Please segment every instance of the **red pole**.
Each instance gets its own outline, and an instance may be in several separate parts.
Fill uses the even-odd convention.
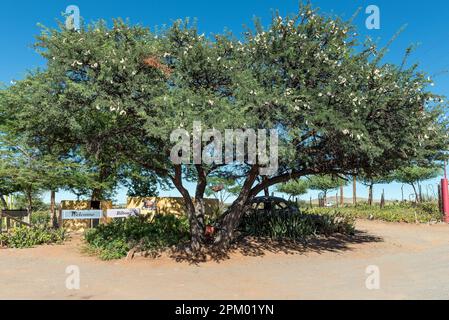
[[[441,180],[441,190],[442,202],[444,217],[444,221],[449,224],[449,194],[448,185],[449,185],[447,177],[446,166],[446,160],[444,163],[444,179]]]

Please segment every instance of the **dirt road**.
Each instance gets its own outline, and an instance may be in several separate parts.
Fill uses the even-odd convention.
[[[233,254],[231,259],[194,265],[165,258],[154,260],[139,258],[132,261],[103,262],[93,257],[86,256],[80,252],[81,243],[75,240],[62,246],[51,246],[22,250],[0,249],[0,299],[449,299],[449,225],[408,225],[363,221],[359,221],[357,227],[361,232],[353,239],[335,239],[325,243],[317,242],[302,250],[284,248],[286,252],[275,253],[262,247]],[[78,266],[80,271],[80,290],[70,290],[66,289],[66,268],[71,265]],[[380,273],[380,290],[367,290],[366,281],[369,276],[366,272],[369,266],[376,266]]]

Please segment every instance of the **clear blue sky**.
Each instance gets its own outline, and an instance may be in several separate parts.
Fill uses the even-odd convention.
[[[242,30],[243,24],[251,24],[253,16],[261,17],[263,24],[269,23],[273,10],[278,9],[282,15],[297,11],[298,0],[284,0],[280,1],[268,0],[189,1],[173,0],[169,1],[133,0],[121,1],[85,0],[69,1],[37,0],[29,1],[1,1],[0,18],[1,42],[0,59],[1,63],[0,82],[8,84],[14,79],[21,79],[30,68],[45,67],[45,63],[31,47],[39,30],[36,23],[41,23],[47,26],[54,26],[68,5],[77,5],[80,9],[81,15],[86,22],[101,19],[108,20],[118,17],[129,18],[131,22],[151,27],[169,24],[175,19],[189,17],[198,19],[198,25],[201,31],[207,34],[222,32],[226,27],[238,35]],[[449,20],[449,2],[445,0],[414,1],[396,0],[357,1],[353,0],[313,0],[313,4],[321,8],[323,12],[340,16],[349,19],[359,7],[363,9],[355,20],[361,34],[376,39],[385,44],[403,25],[408,26],[393,45],[387,58],[388,61],[397,63],[401,61],[404,50],[411,44],[420,44],[410,61],[419,62],[422,69],[435,77],[435,86],[431,89],[438,93],[449,96],[449,56],[449,30],[446,25]],[[365,25],[366,16],[365,8],[372,3],[380,8],[381,18],[381,30],[366,30]],[[378,186],[375,194],[376,198],[380,196],[381,189],[385,189],[387,199],[401,199],[401,185],[393,184],[388,186]],[[66,193],[59,193],[56,200],[74,198]],[[125,192],[120,190],[116,199],[120,202],[125,201]],[[367,192],[364,187],[359,187],[359,194],[366,197]],[[162,192],[163,195],[177,195],[177,192]],[[405,187],[406,197],[411,193],[411,188]],[[345,195],[350,195],[349,187]],[[436,180],[428,184],[437,184]]]

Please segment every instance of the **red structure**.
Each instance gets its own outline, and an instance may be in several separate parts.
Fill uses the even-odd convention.
[[[447,177],[446,167],[446,163],[445,161],[444,168],[444,179],[441,180],[441,189],[442,205],[444,216],[444,221],[448,223],[449,223],[449,196],[448,185],[449,185]]]

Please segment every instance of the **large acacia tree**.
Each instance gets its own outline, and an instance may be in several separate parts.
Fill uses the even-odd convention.
[[[415,66],[410,68],[382,63],[384,52],[371,43],[359,43],[352,25],[338,19],[321,15],[309,6],[304,6],[298,14],[285,18],[276,15],[267,29],[256,23],[254,30],[248,30],[241,41],[229,34],[206,37],[186,22],[177,22],[166,30],[153,33],[146,29],[116,20],[110,29],[103,23],[96,23],[77,32],[64,29],[44,29],[37,45],[48,62],[49,85],[53,87],[46,95],[59,99],[25,127],[36,146],[56,141],[69,142],[68,150],[105,167],[105,176],[123,163],[136,165],[172,183],[184,198],[191,228],[192,249],[199,250],[204,240],[204,197],[209,178],[221,177],[243,181],[241,191],[233,203],[218,221],[217,245],[226,247],[232,240],[245,208],[253,197],[272,186],[310,175],[353,175],[361,171],[385,174],[417,159],[430,163],[438,160],[447,143],[446,126],[440,117],[441,112],[434,95],[426,89],[431,80]],[[201,121],[203,130],[215,129],[223,133],[225,129],[276,129],[279,134],[279,169],[274,175],[260,176],[264,165],[247,161],[224,164],[218,161],[207,164],[174,164],[170,157],[175,143],[169,139],[174,130],[183,128],[192,133],[194,121]],[[17,113],[28,115],[42,111],[42,105],[37,101],[35,106],[16,107]],[[185,179],[197,181],[193,195],[185,186]],[[56,127],[45,125],[47,114],[58,120]],[[202,141],[203,150],[212,146],[218,148],[214,141]],[[49,130],[36,130],[41,124]],[[247,147],[245,160],[249,156]]]

